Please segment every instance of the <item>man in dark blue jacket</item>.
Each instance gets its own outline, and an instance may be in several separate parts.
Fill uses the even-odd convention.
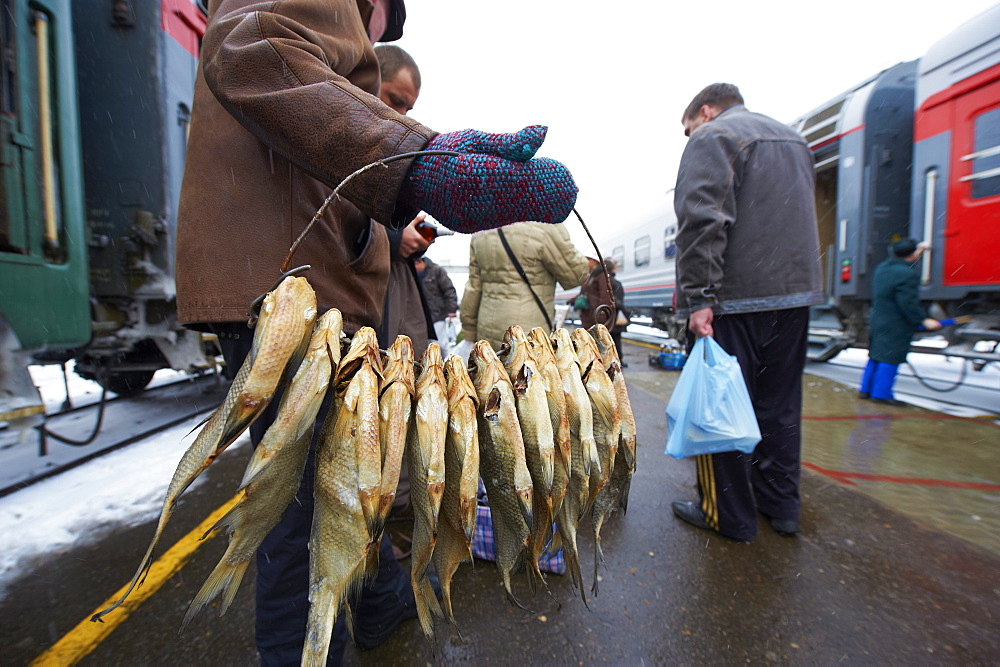
[[[911,265],[918,260],[926,249],[911,238],[906,238],[892,244],[892,255],[876,267],[873,279],[870,330],[869,360],[862,378],[860,396],[881,403],[896,406],[906,405],[894,397],[893,388],[899,364],[905,361],[914,332],[922,325],[926,330],[935,330],[941,327],[940,322],[928,316],[919,299],[919,277]]]

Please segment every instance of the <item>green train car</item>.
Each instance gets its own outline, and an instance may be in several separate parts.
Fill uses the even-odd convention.
[[[44,412],[26,369],[28,364],[75,361],[76,373],[120,394],[141,391],[159,368],[197,371],[213,365],[201,336],[176,324],[173,254],[177,210],[200,39],[205,27],[205,9],[193,0],[0,0],[0,46],[3,56],[0,89],[0,422]]]

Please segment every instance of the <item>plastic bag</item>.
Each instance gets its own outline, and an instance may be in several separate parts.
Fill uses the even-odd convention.
[[[454,354],[462,358],[463,362],[468,363],[468,359],[473,347],[472,341],[464,339],[451,350],[451,354]]]
[[[731,451],[751,452],[762,437],[737,358],[728,354],[712,337],[701,337],[696,342],[684,366],[666,409],[668,440],[665,453],[677,458]]]
[[[588,295],[580,294],[574,299],[573,304],[573,308],[579,311],[586,311],[590,309],[590,305]]]

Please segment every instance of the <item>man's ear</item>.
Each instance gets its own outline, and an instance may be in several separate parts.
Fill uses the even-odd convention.
[[[714,119],[719,113],[719,109],[711,105],[706,104],[701,106],[699,112],[705,121],[710,121]]]

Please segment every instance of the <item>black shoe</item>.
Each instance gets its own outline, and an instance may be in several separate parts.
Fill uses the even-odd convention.
[[[784,537],[795,537],[800,531],[800,526],[797,521],[772,518],[768,519],[770,525],[775,532]]]
[[[623,361],[621,361],[621,368],[628,368],[629,366],[629,364],[627,362]]]
[[[672,506],[673,512],[677,517],[698,528],[711,532],[738,543],[750,543],[752,539],[743,539],[731,537],[720,533],[707,524],[704,513],[701,509],[699,501],[673,501]]]
[[[859,399],[864,399],[866,400],[870,398],[870,394],[866,392],[861,392],[859,391],[857,395]]]
[[[871,400],[872,402],[895,407],[906,407],[908,404],[893,398],[888,399],[872,398]]]
[[[707,523],[705,520],[703,511],[700,509],[698,501],[673,501],[672,506],[673,512],[677,517],[698,528],[715,532]]]

